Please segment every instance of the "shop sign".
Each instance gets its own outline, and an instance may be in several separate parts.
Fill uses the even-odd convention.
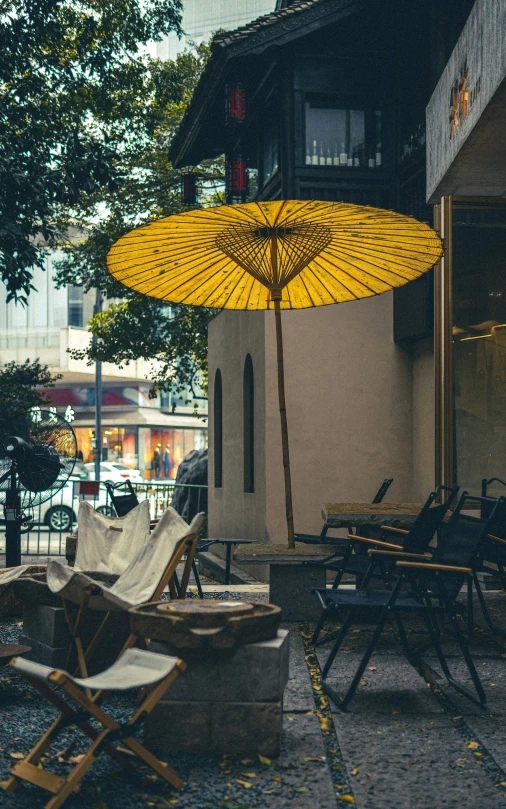
[[[471,89],[469,79],[469,71],[466,63],[464,63],[459,76],[452,86],[450,93],[450,139],[455,138],[459,128],[469,113],[481,89],[481,78],[479,75]]]

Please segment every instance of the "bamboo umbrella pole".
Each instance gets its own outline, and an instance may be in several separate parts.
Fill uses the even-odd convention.
[[[283,344],[280,304],[280,300],[274,300],[274,304],[276,331],[279,406],[281,425],[282,449],[285,489],[285,495],[286,517],[288,533],[288,548],[295,548],[292,497],[291,475],[289,453],[288,430],[287,423],[284,378],[284,369]]]

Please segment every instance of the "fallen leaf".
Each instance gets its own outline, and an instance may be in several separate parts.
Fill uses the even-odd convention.
[[[349,794],[344,794],[346,795],[340,795],[336,796],[337,800],[339,800],[352,804],[356,803],[355,802],[355,800],[353,796]]]
[[[465,768],[466,760],[467,759],[462,758],[458,758],[456,761],[457,766],[461,768]]]
[[[476,749],[479,747],[479,743],[472,741],[468,742],[467,741],[466,746],[470,749]]]
[[[270,779],[276,782],[280,782],[279,783],[281,782],[281,778],[277,777],[272,777],[274,778]]]
[[[25,757],[23,753],[19,752],[13,752],[9,755],[13,758],[17,760],[21,760]]]
[[[241,764],[246,765],[252,763],[253,760],[249,758],[244,758],[246,759],[241,760]]]
[[[496,687],[496,684],[491,682],[490,684],[489,682],[490,687]]]
[[[318,756],[312,757],[308,756],[303,758],[304,761],[313,762],[325,762],[326,758],[323,756]]]
[[[474,755],[478,757],[481,757],[483,754],[480,752],[475,752]]]
[[[304,786],[296,788],[293,790],[298,793],[305,793],[309,791],[309,789],[307,786]]]
[[[341,651],[349,651],[353,650],[354,647],[352,646],[341,646]]]
[[[367,773],[366,772],[366,776],[370,779],[372,779],[373,776],[371,775],[373,774]]]
[[[359,772],[359,767],[352,769],[350,774],[353,776],[356,776]]]
[[[360,685],[363,686],[367,686],[368,684],[368,682],[364,680],[362,680],[361,682],[360,680]]]
[[[290,721],[294,721],[294,718],[292,716],[286,715],[286,719]]]
[[[319,721],[321,730],[330,730],[331,728],[331,723],[329,719],[325,717],[319,717]]]
[[[462,719],[462,715],[458,715],[460,716],[451,717],[453,721],[456,721]]]
[[[377,669],[377,667],[375,666],[370,666],[369,669],[371,671],[376,671]]]
[[[422,732],[425,732],[426,729],[423,727],[418,727],[418,730]]]
[[[268,758],[260,754],[258,756],[259,761],[263,764],[269,766],[272,764],[271,759]]]
[[[253,772],[246,772],[242,773],[242,775],[248,778],[256,778],[257,776],[257,774]]]

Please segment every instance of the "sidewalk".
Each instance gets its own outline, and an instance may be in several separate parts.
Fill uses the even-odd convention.
[[[492,809],[506,806],[506,644],[478,628],[471,648],[488,697],[487,709],[480,709],[441,682],[441,691],[430,689],[400,653],[394,630],[387,631],[346,714],[339,713],[321,692],[318,663],[326,661],[327,647],[320,647],[316,656],[311,646],[309,625],[287,625],[291,632],[291,677],[285,694],[283,751],[279,759],[261,761],[258,757],[221,759],[211,756],[173,755],[171,761],[187,785],[181,792],[172,792],[156,781],[136,775],[127,778],[104,756],[85,778],[80,792],[68,802],[69,809],[142,809],[146,807],[192,809],[281,809],[334,809],[354,803],[359,809],[460,809],[477,806]],[[0,669],[0,779],[5,778],[13,761],[11,753],[26,752],[53,715],[36,693],[9,669]],[[371,632],[364,624],[350,636],[348,648],[335,668],[332,684],[342,688]],[[46,797],[40,791],[23,784],[17,791],[1,798],[4,809],[42,809]],[[506,600],[498,593],[487,593],[487,600],[506,629]],[[241,589],[206,585],[206,597],[240,597]],[[13,619],[0,625],[1,640],[13,640],[21,629]],[[451,663],[461,668],[456,651],[446,644]],[[245,599],[267,599],[259,590],[244,593]],[[421,626],[410,624],[410,634],[424,638]],[[124,695],[116,702],[119,710],[126,702]],[[477,625],[481,624],[481,614],[476,610]],[[61,749],[69,743],[63,737]]]

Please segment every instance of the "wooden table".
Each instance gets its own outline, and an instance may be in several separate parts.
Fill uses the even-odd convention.
[[[343,503],[324,503],[322,510],[322,517],[328,528],[347,528],[365,526],[371,526],[378,527],[384,524],[399,528],[409,529],[423,507],[421,503],[387,503],[383,502],[378,504],[364,503]]]

